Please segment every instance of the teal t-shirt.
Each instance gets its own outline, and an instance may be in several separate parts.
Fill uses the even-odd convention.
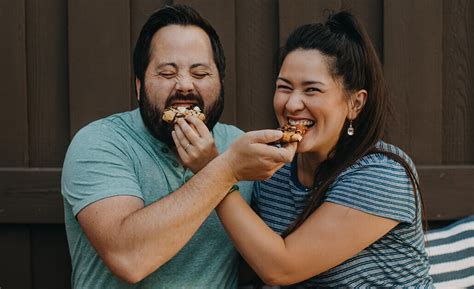
[[[108,270],[89,242],[75,217],[84,207],[98,200],[113,196],[126,195],[135,196],[142,199],[146,206],[175,191],[193,176],[192,172],[181,165],[176,155],[163,143],[154,138],[144,126],[139,110],[116,114],[89,124],[78,132],[69,146],[62,171],[62,192],[64,199],[65,219],[66,229],[72,262],[72,287],[88,289],[101,288],[237,288],[238,254],[227,235],[214,210],[189,242],[169,261],[139,283],[131,285],[120,280]],[[223,152],[243,132],[233,126],[217,123],[212,132],[219,152]],[[252,182],[240,182],[239,187],[244,198],[249,202],[251,197]],[[169,234],[174,232],[163,232]]]

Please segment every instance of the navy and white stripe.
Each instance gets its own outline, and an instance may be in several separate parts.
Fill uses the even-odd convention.
[[[375,215],[396,220],[400,223],[383,237],[353,257],[328,271],[296,285],[290,288],[339,287],[392,287],[411,286],[423,288],[432,288],[432,280],[428,274],[429,266],[424,241],[421,219],[421,206],[415,196],[411,182],[403,166],[381,153],[366,155],[339,175],[326,193],[325,202],[332,202]],[[270,180],[255,183],[253,206],[262,219],[275,231],[281,234],[297,217],[305,207],[310,191],[298,182],[295,163],[284,165]],[[383,150],[395,153],[405,159],[414,170],[414,165],[407,155],[398,148],[380,141],[377,146]]]
[[[431,266],[430,273],[437,288],[474,288],[474,214],[456,222],[446,227],[430,231],[426,235],[428,242],[428,247],[427,249]]]

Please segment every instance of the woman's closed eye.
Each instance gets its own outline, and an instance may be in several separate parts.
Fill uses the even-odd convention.
[[[280,91],[290,91],[293,89],[289,86],[281,84],[277,84],[277,89]]]
[[[323,91],[319,88],[315,87],[309,87],[305,89],[305,92],[310,93],[321,92]]]

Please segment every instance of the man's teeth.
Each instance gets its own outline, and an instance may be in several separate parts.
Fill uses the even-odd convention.
[[[302,124],[306,126],[310,126],[314,124],[315,122],[311,120],[297,120],[289,119],[289,124],[293,126],[295,125]]]

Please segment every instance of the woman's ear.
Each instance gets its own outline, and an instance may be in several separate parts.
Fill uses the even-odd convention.
[[[140,101],[140,92],[141,84],[140,80],[136,77],[135,78],[135,82],[136,96],[138,101]]]
[[[350,107],[350,115],[351,119],[355,119],[362,110],[366,102],[367,96],[367,92],[364,88],[352,94],[350,98],[349,109]]]

